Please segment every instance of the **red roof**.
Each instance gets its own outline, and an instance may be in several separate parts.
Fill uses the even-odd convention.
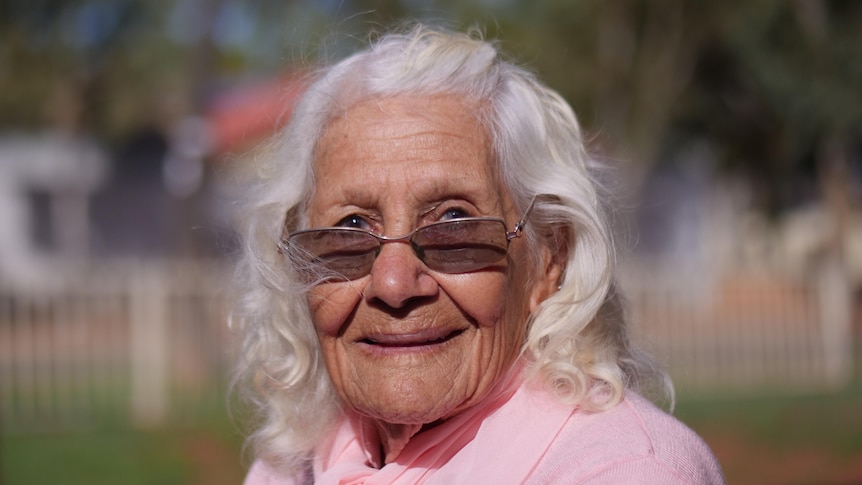
[[[243,151],[273,134],[289,120],[293,106],[305,87],[302,77],[292,73],[275,78],[250,83],[228,91],[215,99],[208,108],[206,116],[212,130],[213,152],[217,155]]]

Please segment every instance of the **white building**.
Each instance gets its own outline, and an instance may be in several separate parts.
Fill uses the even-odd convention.
[[[0,138],[0,281],[9,284],[36,284],[50,277],[56,263],[61,260],[77,260],[89,258],[90,230],[89,206],[91,196],[106,180],[108,164],[105,153],[93,141],[54,132],[39,135],[7,134]]]

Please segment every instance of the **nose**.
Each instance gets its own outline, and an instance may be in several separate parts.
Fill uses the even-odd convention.
[[[401,308],[411,301],[418,298],[433,296],[438,292],[438,286],[436,280],[429,274],[427,269],[414,252],[409,241],[389,241],[381,246],[380,251],[372,266],[371,277],[363,292],[366,300],[371,301],[377,300],[392,308]]]

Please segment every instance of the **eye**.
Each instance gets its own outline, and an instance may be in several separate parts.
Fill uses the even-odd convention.
[[[342,227],[355,228],[367,230],[371,231],[371,224],[361,216],[354,214],[352,214],[340,220],[335,226],[338,227]]]
[[[445,210],[441,215],[440,220],[448,220],[461,218],[470,217],[470,213],[465,210],[461,208],[456,207],[452,207]]]

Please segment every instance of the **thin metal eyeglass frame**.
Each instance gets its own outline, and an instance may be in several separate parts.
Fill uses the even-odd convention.
[[[278,245],[279,253],[288,254],[287,247],[291,238],[306,234],[322,232],[352,232],[370,235],[378,241],[377,254],[381,249],[383,244],[395,242],[408,242],[417,257],[424,265],[425,261],[421,255],[422,247],[413,243],[412,239],[417,233],[428,228],[442,225],[462,222],[479,221],[498,222],[502,223],[505,231],[505,221],[501,218],[479,217],[465,217],[441,221],[418,227],[404,235],[394,237],[379,235],[367,230],[347,227],[336,227],[314,228],[296,231],[283,237]],[[520,237],[538,196],[534,196],[523,215],[510,231],[506,231],[505,235],[507,243],[516,238]]]

